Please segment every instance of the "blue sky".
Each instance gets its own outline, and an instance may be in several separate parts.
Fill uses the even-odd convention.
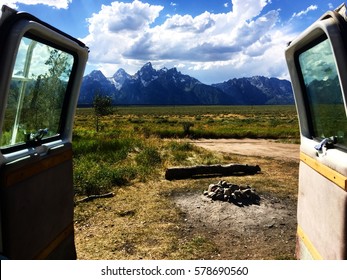
[[[289,78],[284,56],[284,51],[286,44],[316,20],[327,10],[335,8],[341,4],[343,0],[299,0],[183,0],[132,0],[126,1],[94,0],[0,0],[0,4],[5,4],[18,10],[28,12],[69,34],[82,40],[91,50],[85,75],[96,69],[101,70],[107,77],[111,76],[120,68],[124,68],[129,74],[133,74],[149,60],[155,69],[175,67],[184,74],[188,74],[207,84],[222,82],[232,78],[247,77],[258,75],[270,77]]]

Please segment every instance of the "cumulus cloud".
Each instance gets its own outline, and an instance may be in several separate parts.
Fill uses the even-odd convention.
[[[211,16],[208,12],[206,12],[194,18],[192,16],[188,15],[181,16],[179,15],[175,15],[169,18],[164,24],[164,28],[169,30],[172,29],[176,29],[178,33],[179,32],[187,32],[202,33],[213,26],[215,23],[214,19]]]
[[[292,39],[288,32],[277,28],[276,24],[279,20],[279,10],[274,10],[264,13],[264,7],[272,2],[268,0],[231,0],[232,8],[228,13],[217,14],[206,12],[194,17],[190,15],[166,15],[159,15],[165,8],[159,5],[152,5],[136,0],[131,3],[114,2],[109,5],[103,5],[98,13],[93,14],[88,20],[89,28],[89,35],[82,39],[90,48],[90,63],[103,70],[106,75],[112,75],[120,66],[129,72],[138,70],[145,62],[150,61],[156,67],[173,67],[180,64],[180,70],[197,78],[207,83],[217,80],[222,81],[227,78],[254,75],[260,75],[281,77],[286,75],[286,65],[284,59],[284,49],[288,41]],[[165,20],[159,25],[154,23],[160,18]],[[115,65],[112,71],[111,65]]]
[[[90,48],[90,61],[93,62],[120,64],[126,61],[124,55],[129,49],[139,49],[139,57],[143,57],[151,46],[153,33],[150,26],[158,16],[163,7],[158,5],[152,5],[135,0],[131,3],[114,2],[109,5],[102,5],[101,10],[86,21],[89,23],[89,34],[84,40]]]
[[[72,0],[5,0],[3,4],[7,5],[15,9],[18,9],[18,4],[33,5],[41,4],[53,7],[59,9],[67,9]]]
[[[310,6],[305,10],[298,12],[299,13],[294,13],[292,16],[292,18],[297,17],[301,17],[306,15],[311,11],[317,10],[318,8],[318,6],[316,5],[312,5]]]
[[[232,11],[233,15],[239,19],[240,20],[248,20],[252,19],[260,14],[264,7],[271,3],[271,0],[232,0],[232,7],[233,5]]]

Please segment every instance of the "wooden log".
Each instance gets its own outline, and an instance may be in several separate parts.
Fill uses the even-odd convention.
[[[165,178],[168,180],[175,180],[192,178],[203,177],[231,176],[249,175],[253,175],[261,171],[260,167],[258,165],[254,166],[235,164],[230,164],[226,165],[202,165],[187,167],[175,167],[166,169]]]

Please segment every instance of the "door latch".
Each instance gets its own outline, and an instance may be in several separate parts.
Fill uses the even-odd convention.
[[[332,148],[335,146],[333,145],[337,143],[337,138],[334,136],[333,136],[329,138],[324,138],[320,143],[314,146],[314,148],[318,151],[322,151],[323,147],[326,147],[328,149]]]

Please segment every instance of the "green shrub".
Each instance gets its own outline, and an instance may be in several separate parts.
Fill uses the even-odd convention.
[[[148,147],[144,149],[138,154],[137,153],[135,160],[138,165],[146,167],[151,168],[160,164],[161,164],[162,160],[160,154],[157,149],[156,149],[152,147]]]
[[[190,128],[194,126],[194,123],[190,122],[182,122],[183,132],[185,136],[189,136],[191,132],[190,129]]]
[[[171,151],[190,151],[194,150],[194,146],[190,143],[189,142],[185,142],[171,141],[168,145]]]
[[[93,161],[84,158],[74,162],[74,183],[75,193],[81,195],[88,195],[86,196],[109,192],[113,187],[117,186],[121,186],[127,184],[131,180],[135,178],[137,173],[136,169],[130,166],[122,166],[122,167],[105,164]]]
[[[187,160],[188,156],[188,153],[187,152],[179,151],[174,151],[173,153],[172,151],[173,160],[179,164],[183,163]]]

